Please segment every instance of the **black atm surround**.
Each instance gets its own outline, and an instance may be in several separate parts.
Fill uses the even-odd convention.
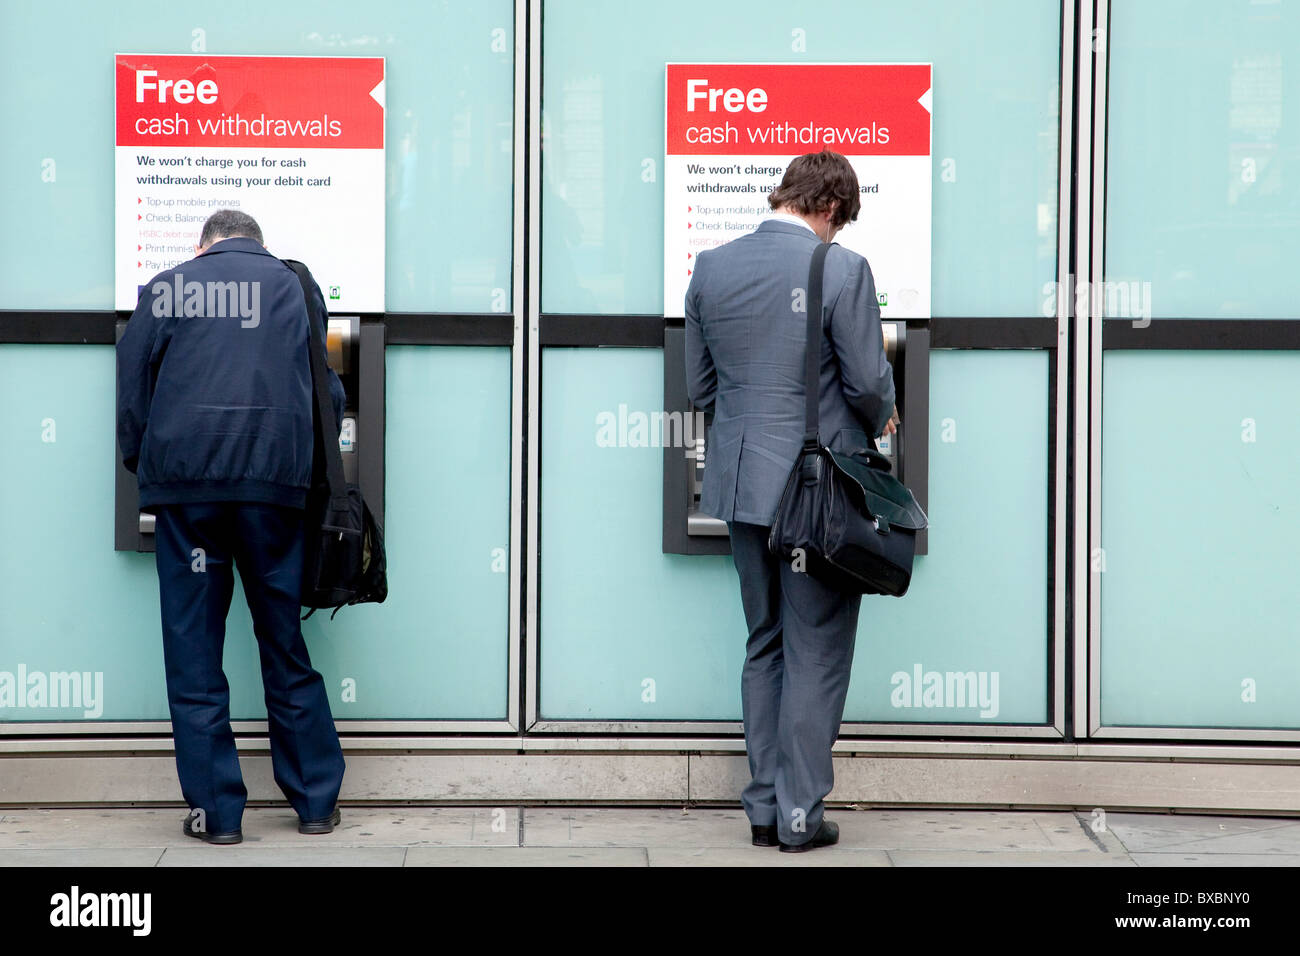
[[[330,316],[331,340],[341,339],[340,348],[330,348],[330,362],[343,381],[346,396],[345,417],[355,420],[355,451],[344,454],[345,476],[359,484],[367,504],[381,526],[384,522],[385,349],[386,329],[384,321],[372,321],[359,316]],[[114,439],[115,504],[114,547],[115,551],[150,552],[155,550],[153,532],[149,530],[151,517],[139,514],[136,478],[123,465]],[[114,341],[120,340],[128,320],[119,314],[116,321]]]
[[[898,476],[911,490],[923,509],[928,507],[928,450],[930,329],[924,320],[912,321],[895,320],[884,325],[894,325],[890,355],[893,364],[898,408],[902,424],[895,437],[891,457]],[[699,481],[696,460],[683,449],[665,441],[663,465],[663,553],[693,555],[730,555],[730,544],[724,522],[698,514],[695,484]],[[685,367],[685,325],[670,321],[663,328],[664,366],[664,409],[668,416],[677,415],[684,422],[696,415],[686,394]],[[927,532],[918,532],[916,554],[927,554]]]

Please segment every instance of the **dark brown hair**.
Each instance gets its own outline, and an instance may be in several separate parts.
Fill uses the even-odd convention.
[[[833,202],[838,201],[831,224],[837,227],[856,221],[861,205],[858,180],[850,163],[843,155],[829,150],[799,156],[790,163],[779,186],[772,191],[767,199],[773,210],[786,205],[803,215],[825,212]]]

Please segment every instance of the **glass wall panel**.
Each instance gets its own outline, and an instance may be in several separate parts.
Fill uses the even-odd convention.
[[[0,309],[111,309],[113,305],[113,54],[135,52],[357,56],[383,56],[387,59],[386,294],[388,311],[510,311],[513,153],[513,4],[507,0],[405,2],[401,0],[317,0],[309,4],[234,0],[212,5],[160,3],[153,0],[6,2],[0,32],[0,121],[7,132],[0,162],[7,220],[22,225],[0,231]]]
[[[663,314],[663,224],[664,72],[665,62],[933,62],[933,311],[940,316],[1037,316],[1056,301],[1049,284],[1056,279],[1060,5],[1030,0],[982,4],[933,0],[835,0],[796,7],[780,0],[735,0],[708,3],[674,0],[653,4],[613,4],[590,0],[552,0],[543,6],[543,311],[552,313]]]
[[[1300,75],[1292,64],[1300,57],[1300,10],[1293,4],[1244,0],[1187,3],[1183,0],[1112,0],[1110,7],[1108,141],[1106,172],[1106,314],[1122,318],[1300,318],[1292,277],[1300,254],[1300,123],[1288,118],[1287,104],[1300,103]]]
[[[662,408],[662,351],[653,349],[548,349],[544,352],[540,631],[541,716],[552,720],[740,719],[739,684],[746,632],[732,559],[662,554],[662,448],[636,444],[635,431],[612,444],[597,422],[604,411],[625,418]],[[929,556],[919,557],[909,593],[903,598],[865,597],[846,720],[981,723],[1044,723],[1048,718],[1047,352],[939,352],[932,354]],[[958,698],[947,675],[973,672],[988,701],[981,708]],[[937,672],[946,688],[939,698],[901,693],[919,666],[923,683]]]
[[[1294,417],[1300,361],[1294,351],[1160,351],[1106,350],[1101,371],[1101,551],[1093,556],[1093,581],[1100,585],[1099,719],[1102,726],[1294,729],[1300,726],[1287,690],[1300,675],[1290,578],[1298,522],[1289,501],[1300,461]],[[1300,48],[1300,18],[1293,4],[1244,0],[1190,4],[1164,0],[1112,0],[1110,7],[1104,311],[1107,316],[1145,320],[1227,318],[1298,319],[1291,273],[1300,249],[1300,185],[1286,170],[1300,150],[1300,130],[1287,120],[1286,104],[1300,97],[1289,62]]]
[[[1296,476],[1300,474],[1300,424],[1293,411],[1300,403],[1300,355],[1290,352],[1143,351],[1107,351],[1104,363],[1105,400],[1102,451],[1102,553],[1095,561],[1101,586],[1101,720],[1103,725],[1300,728],[1293,689],[1300,681],[1300,628],[1295,611],[1296,542],[1300,539],[1300,511],[1296,505]]]
[[[510,356],[507,348],[389,347],[387,355],[386,530],[390,592],[387,603],[344,608],[334,620],[319,612],[302,625],[314,663],[325,677],[335,718],[506,718],[508,676]],[[52,683],[42,707],[0,706],[0,726],[6,721],[167,719],[155,557],[113,551],[114,353],[109,347],[0,345],[0,380],[6,413],[0,425],[0,441],[7,452],[0,474],[0,499],[9,503],[0,566],[0,689],[8,675],[90,674],[90,685],[103,688],[94,706],[53,706]],[[228,623],[225,660],[234,719],[265,717],[255,639],[242,591],[237,586]]]

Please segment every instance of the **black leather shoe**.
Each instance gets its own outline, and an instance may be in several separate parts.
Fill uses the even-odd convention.
[[[770,847],[777,846],[779,842],[776,825],[766,826],[755,826],[751,825],[752,845],[758,847]]]
[[[839,829],[837,824],[824,819],[818,829],[811,839],[801,844],[792,844],[780,843],[780,852],[805,852],[816,848],[837,844],[839,837]]]
[[[340,822],[341,818],[340,810],[336,807],[330,817],[312,821],[300,820],[298,829],[300,833],[310,835],[331,833]]]
[[[192,810],[183,822],[183,832],[186,836],[195,838],[214,845],[232,845],[242,842],[242,830],[238,829],[222,833],[213,833],[206,831],[196,831],[192,828],[197,816],[196,812]]]

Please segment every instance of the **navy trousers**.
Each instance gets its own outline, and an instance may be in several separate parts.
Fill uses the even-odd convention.
[[[233,593],[233,568],[238,567],[259,647],[274,779],[302,820],[319,820],[332,814],[342,782],[344,761],[323,678],[312,668],[300,626],[300,589],[303,541],[302,511],[268,504],[224,502],[157,506],[156,549],[167,687],[181,791],[190,807],[204,809],[208,832],[219,833],[239,829],[247,796],[230,724],[229,686],[222,667],[226,619]]]
[[[834,778],[831,750],[841,724],[851,672],[861,598],[832,589],[772,556],[767,550],[768,527],[736,522],[729,524],[734,562],[740,579],[741,596],[749,634],[742,677],[742,711],[751,781],[742,793],[742,802],[752,825],[776,825],[780,842],[799,845],[812,839],[822,822],[825,796],[832,790]]]

